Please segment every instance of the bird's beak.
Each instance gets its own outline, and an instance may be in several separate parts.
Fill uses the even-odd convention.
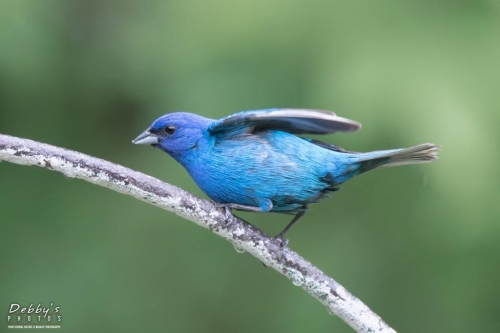
[[[151,144],[151,145],[160,143],[158,137],[150,132],[148,127],[148,129],[143,132],[136,138],[131,142],[134,144]]]

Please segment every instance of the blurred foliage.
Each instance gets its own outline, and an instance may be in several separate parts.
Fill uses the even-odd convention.
[[[291,247],[343,284],[399,332],[470,332],[499,330],[500,226],[498,155],[500,112],[500,2],[492,0],[462,1],[260,1],[62,1],[2,0],[0,10],[0,132],[54,144],[116,162],[203,195],[184,170],[165,154],[129,143],[159,115],[181,109],[216,118],[241,110],[274,107],[300,107],[332,110],[363,123],[362,132],[320,138],[351,150],[366,151],[434,142],[442,145],[442,158],[433,164],[375,171],[351,180],[334,198],[312,207],[311,211],[289,234]],[[37,168],[0,163],[0,307],[6,316],[10,303],[58,303],[62,311],[64,332],[154,331],[179,332],[290,332],[319,331],[352,332],[342,321],[329,315],[317,301],[247,254],[238,254],[230,244],[179,217],[106,189]],[[274,235],[285,226],[290,217],[271,214],[242,214],[260,228]]]

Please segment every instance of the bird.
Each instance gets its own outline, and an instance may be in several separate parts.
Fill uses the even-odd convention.
[[[361,129],[361,123],[338,116],[334,112],[318,110],[277,108],[243,111],[216,120],[187,112],[173,112],[159,117],[144,131],[131,142],[135,144],[150,145],[167,153],[184,167],[201,190],[216,204],[225,209],[226,217],[231,221],[232,210],[266,213],[270,212],[294,215],[293,219],[275,238],[285,247],[289,241],[283,237],[290,229],[307,211],[310,204],[317,203],[339,189],[339,185],[369,170],[381,168],[430,162],[438,158],[439,146],[431,143],[420,144],[409,148],[364,152],[349,151],[329,143],[309,138],[308,134],[331,134],[337,132],[353,132]]]

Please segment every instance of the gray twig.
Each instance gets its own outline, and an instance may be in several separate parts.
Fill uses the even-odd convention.
[[[339,284],[288,247],[281,248],[280,243],[256,228],[234,216],[232,223],[227,225],[223,208],[219,208],[210,202],[197,197],[179,188],[144,174],[110,162],[77,152],[25,139],[0,134],[0,159],[22,165],[32,165],[63,173],[67,177],[82,179],[91,183],[109,188],[117,192],[125,194],[172,212],[194,222],[233,243],[235,247],[248,252],[268,266],[286,276],[294,285],[299,286],[323,304],[329,312],[337,315],[358,332],[395,332],[376,314]]]

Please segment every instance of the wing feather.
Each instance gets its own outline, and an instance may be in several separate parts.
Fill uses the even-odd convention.
[[[213,133],[228,131],[240,128],[244,126],[252,127],[256,130],[263,129],[270,129],[279,130],[295,134],[328,134],[338,132],[350,132],[355,131],[361,128],[361,124],[349,119],[337,116],[335,113],[326,111],[299,109],[265,109],[261,110],[243,111],[226,117],[216,121],[210,125],[208,130]]]

